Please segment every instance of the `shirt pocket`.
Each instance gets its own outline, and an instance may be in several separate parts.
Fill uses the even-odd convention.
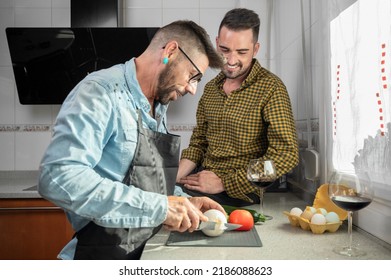
[[[137,138],[138,133],[137,132],[137,128],[125,128],[123,132],[123,140],[121,144],[121,161],[122,163],[121,168],[121,172],[126,172],[130,165],[134,157],[136,148],[137,146]]]

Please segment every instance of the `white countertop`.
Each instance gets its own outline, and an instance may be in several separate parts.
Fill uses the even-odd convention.
[[[336,244],[345,245],[348,241],[348,237],[346,221],[335,233],[326,232],[322,234],[314,234],[310,231],[305,231],[298,227],[291,226],[287,217],[282,211],[290,211],[291,208],[298,207],[304,209],[307,204],[292,193],[270,193],[266,192],[265,197],[264,206],[266,214],[272,215],[273,219],[264,223],[255,226],[263,245],[262,247],[185,247],[165,246],[169,233],[167,230],[163,229],[152,238],[148,242],[142,256],[142,260],[154,260],[158,259],[165,260],[216,260],[231,259],[244,260],[248,259],[255,260],[259,259],[270,260],[316,260],[329,259],[334,260],[351,258],[338,255],[331,250]],[[391,260],[391,245],[384,242],[360,230],[353,230],[353,242],[358,243],[360,248],[364,249],[368,253],[364,256],[356,259],[365,259],[363,260],[376,259]],[[259,205],[254,205],[251,208],[258,210]]]
[[[38,178],[38,171],[0,171],[0,199],[3,198],[39,198],[41,197],[36,189]]]

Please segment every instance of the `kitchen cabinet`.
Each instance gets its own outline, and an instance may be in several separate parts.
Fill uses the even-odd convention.
[[[74,233],[70,224],[67,219],[63,210],[50,202],[42,198],[0,198],[0,260],[44,260],[57,259],[57,256],[60,251],[72,237]]]

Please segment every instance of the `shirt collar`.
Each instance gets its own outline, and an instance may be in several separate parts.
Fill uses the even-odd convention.
[[[253,84],[258,78],[261,72],[263,72],[264,69],[260,64],[256,58],[253,58],[251,70],[247,77],[246,78],[242,83],[241,88],[246,87],[249,85]],[[225,80],[225,75],[222,73],[224,72],[220,72],[216,78],[214,80],[216,86],[221,87]]]

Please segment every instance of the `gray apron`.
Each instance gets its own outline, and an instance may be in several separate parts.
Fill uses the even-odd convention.
[[[162,133],[143,128],[141,112],[138,109],[138,142],[133,160],[122,182],[127,185],[132,185],[145,191],[168,195],[173,195],[178,167],[179,162],[180,140],[180,136]],[[76,233],[78,241],[75,253],[74,259],[140,259],[144,246],[148,239],[158,232],[162,225],[154,228],[106,228],[91,222]]]

